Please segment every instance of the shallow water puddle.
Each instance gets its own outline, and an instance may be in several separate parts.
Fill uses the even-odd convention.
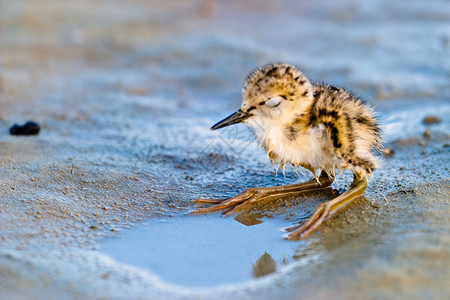
[[[120,236],[106,240],[101,244],[100,251],[112,257],[119,262],[128,264],[149,270],[168,282],[180,285],[196,287],[207,287],[225,284],[239,283],[274,271],[282,266],[284,258],[288,259],[293,257],[296,244],[283,239],[281,229],[291,224],[277,220],[270,219],[253,226],[246,226],[230,218],[214,215],[212,216],[189,216],[176,218],[156,219],[123,232]]]

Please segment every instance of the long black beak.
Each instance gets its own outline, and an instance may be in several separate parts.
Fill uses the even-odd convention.
[[[226,118],[212,126],[210,130],[214,130],[225,127],[230,125],[239,123],[247,119],[252,116],[252,114],[238,110],[238,111],[232,114]]]

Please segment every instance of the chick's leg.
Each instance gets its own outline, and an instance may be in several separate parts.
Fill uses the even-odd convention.
[[[191,213],[207,213],[229,208],[230,209],[224,213],[224,216],[229,216],[237,212],[254,203],[272,198],[275,198],[281,196],[293,195],[305,192],[322,189],[330,186],[334,179],[329,177],[325,172],[322,172],[318,179],[319,180],[313,179],[309,181],[302,183],[283,186],[256,188],[250,188],[233,197],[219,200],[213,199],[196,199],[195,202],[200,203],[205,203],[216,204],[208,207],[195,210]]]
[[[290,240],[298,238],[303,238],[309,235],[315,230],[326,220],[337,211],[351,201],[359,196],[363,195],[368,185],[367,178],[360,178],[356,176],[349,190],[332,200],[318,205],[318,206],[313,214],[304,224],[292,227],[287,229],[289,233],[288,238]]]

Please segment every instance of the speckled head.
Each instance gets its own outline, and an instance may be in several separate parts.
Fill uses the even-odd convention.
[[[279,64],[268,64],[254,70],[248,75],[242,94],[243,94],[243,107],[249,107],[259,105],[264,105],[261,103],[273,98],[278,97],[288,101],[296,101],[305,98],[309,99],[312,98],[312,86],[308,79],[294,66],[287,64],[281,63]]]
[[[251,126],[258,124],[264,119],[272,119],[283,118],[287,121],[291,115],[300,113],[309,107],[313,98],[313,87],[309,81],[296,67],[289,64],[280,63],[278,64],[267,64],[252,71],[248,76],[242,92],[243,98],[243,102],[241,108],[236,112],[213,126],[213,130],[234,124],[244,122]]]

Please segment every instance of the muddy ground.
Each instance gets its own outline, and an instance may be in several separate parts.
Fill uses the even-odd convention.
[[[447,1],[396,3],[389,1],[247,1],[86,1],[64,2],[54,0],[32,1],[4,1],[0,1],[0,295],[2,299],[121,298],[158,299],[164,298],[207,299],[235,298],[280,299],[378,298],[440,299],[450,297],[449,145],[450,105],[450,7]],[[328,82],[351,89],[377,108],[384,131],[385,146],[393,150],[376,173],[365,196],[352,203],[344,212],[331,219],[314,235],[303,241],[293,242],[296,253],[286,268],[263,278],[239,284],[203,289],[178,286],[162,280],[150,271],[122,264],[98,251],[102,240],[120,235],[141,222],[154,218],[180,218],[196,207],[191,201],[198,197],[222,197],[234,195],[246,187],[291,183],[307,179],[308,175],[288,170],[285,176],[277,175],[261,150],[252,143],[247,131],[241,127],[221,132],[210,132],[209,127],[239,107],[242,84],[248,72],[258,65],[274,61],[287,61],[298,65],[311,80]],[[272,218],[294,223],[307,219],[318,203],[333,198],[333,190],[317,194],[277,201],[253,208],[238,217],[241,222],[250,224],[257,219]],[[20,137],[9,135],[9,127],[32,120],[42,125],[38,136]],[[333,185],[334,189],[346,188],[351,178],[344,172]]]

